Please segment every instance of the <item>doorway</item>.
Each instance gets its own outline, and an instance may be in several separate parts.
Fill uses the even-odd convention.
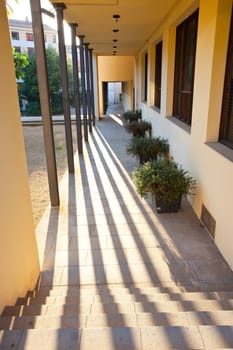
[[[109,106],[118,105],[122,103],[122,82],[103,82],[103,110],[105,115],[106,113],[106,112]]]

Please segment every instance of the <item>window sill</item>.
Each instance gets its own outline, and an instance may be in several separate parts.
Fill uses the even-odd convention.
[[[221,143],[217,142],[207,142],[206,145],[220,154],[232,162],[233,162],[233,150],[230,148],[229,148]]]
[[[191,126],[187,124],[186,124],[178,119],[172,116],[168,116],[165,118],[171,122],[182,129],[189,134],[191,133]]]

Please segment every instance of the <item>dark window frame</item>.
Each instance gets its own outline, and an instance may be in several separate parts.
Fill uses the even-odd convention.
[[[159,109],[160,109],[161,105],[161,85],[162,67],[162,39],[160,42],[155,45],[155,82],[154,101],[154,106]]]
[[[33,33],[29,32],[26,32],[26,41],[34,41],[33,37]]]
[[[16,40],[19,41],[20,40],[19,36],[19,32],[15,31],[11,31],[11,36],[12,40]]]
[[[31,57],[35,55],[35,48],[33,47],[28,47],[27,49],[27,53],[28,57]]]
[[[21,47],[17,46],[14,46],[15,52],[21,53]]]
[[[147,102],[148,94],[148,52],[146,52],[144,58],[144,102]]]
[[[176,30],[176,43],[175,64],[174,87],[173,114],[176,118],[189,125],[191,125],[192,119],[193,90],[194,82],[195,63],[196,51],[197,34],[198,22],[198,18],[199,10],[197,9],[196,11],[178,26]]]
[[[233,9],[232,11],[230,29],[229,35],[228,46],[227,59],[226,63],[225,76],[223,93],[222,104],[221,117],[219,135],[219,142],[227,146],[228,147],[233,149],[233,41],[232,43],[233,37]]]

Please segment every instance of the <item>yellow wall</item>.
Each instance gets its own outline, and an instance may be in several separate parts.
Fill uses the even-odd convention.
[[[21,125],[16,83],[11,48],[5,5],[5,1],[0,1],[0,55],[1,59],[0,66],[0,75],[1,79],[0,88],[1,123],[0,132],[0,157],[1,161],[0,182],[0,216],[1,220],[0,243],[0,312],[4,305],[9,305],[15,303],[17,297],[24,296],[28,289],[33,289],[39,275],[39,263],[35,238],[33,220],[26,165],[23,137],[22,129]]]
[[[130,81],[134,81],[134,57],[130,56],[98,56],[98,70],[99,92],[99,113],[103,115],[103,99],[102,82],[113,82]],[[132,97],[132,90],[130,94]]]
[[[133,81],[125,81],[127,82],[122,82],[122,104],[125,111],[134,109],[133,108]]]
[[[149,40],[147,45],[141,48],[140,53],[136,59],[137,65],[135,81],[140,81],[136,89],[140,89],[141,69],[141,63],[145,50],[150,51],[149,74],[149,100],[147,104],[142,103],[139,96],[137,101],[138,107],[142,109],[143,117],[152,122],[154,136],[160,135],[169,139],[171,147],[171,153],[175,160],[181,164],[191,173],[198,182],[197,195],[190,199],[196,213],[200,218],[202,204],[204,204],[216,221],[215,241],[221,252],[229,264],[233,269],[233,253],[232,249],[233,243],[232,201],[233,195],[233,150],[219,144],[218,139],[224,78],[232,0],[214,0],[210,1],[202,0],[198,1],[187,0],[182,2],[181,0]],[[199,17],[193,100],[192,127],[189,127],[172,117],[175,51],[176,26],[191,14],[199,6]],[[162,37],[163,43],[162,84],[161,107],[160,113],[153,108],[153,86],[153,75],[154,55],[151,47]],[[228,158],[221,154],[228,153]]]

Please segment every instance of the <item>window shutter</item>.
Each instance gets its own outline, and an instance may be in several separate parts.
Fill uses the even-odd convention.
[[[227,55],[227,59],[225,75],[224,89],[223,93],[222,108],[221,119],[219,141],[233,149],[233,12],[232,10],[231,22],[228,51]]]
[[[157,108],[160,108],[161,100],[161,81],[162,63],[162,41],[156,45],[156,51],[155,70],[155,92],[154,103]]]
[[[195,63],[196,43],[197,34],[198,14],[198,9],[189,17],[177,27],[176,36],[176,44],[175,67],[174,89],[174,93],[173,114],[174,116],[188,124],[191,124],[192,112],[193,87]]]

